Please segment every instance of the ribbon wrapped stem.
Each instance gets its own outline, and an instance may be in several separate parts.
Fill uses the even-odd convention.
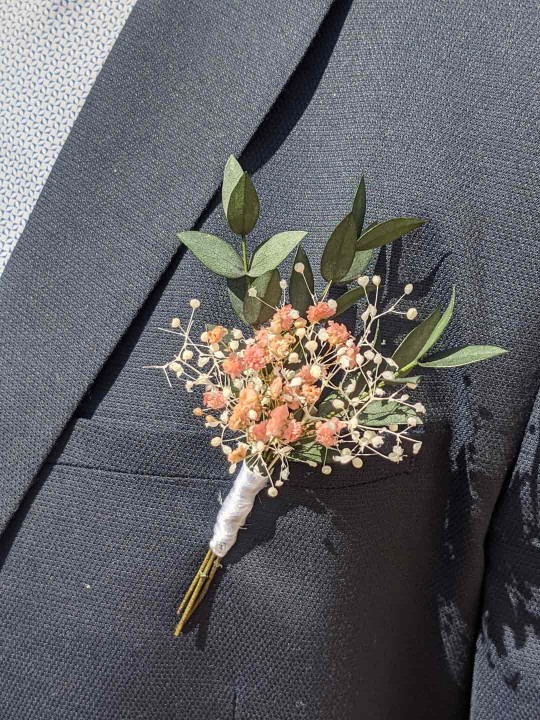
[[[178,608],[177,614],[181,616],[175,628],[174,634],[177,638],[207,592],[218,569],[221,565],[221,560],[236,542],[239,529],[243,526],[252,509],[256,496],[266,485],[268,481],[267,477],[254,472],[243,464],[217,516],[212,539],[210,541],[208,551]]]

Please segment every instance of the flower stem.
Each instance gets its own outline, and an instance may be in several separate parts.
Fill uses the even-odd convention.
[[[218,568],[221,567],[220,558],[210,549],[209,549],[180,605],[179,606],[177,612],[181,617],[176,626],[174,632],[175,637],[178,637],[206,593],[211,583]]]

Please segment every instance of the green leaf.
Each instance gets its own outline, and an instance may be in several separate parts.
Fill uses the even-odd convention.
[[[341,399],[347,403],[348,399],[346,395],[342,394],[337,391],[332,391],[326,395],[317,408],[317,415],[322,418],[330,418],[341,412],[341,411],[334,408],[332,404],[334,400]]]
[[[486,360],[504,354],[507,350],[496,346],[476,345],[462,347],[446,350],[427,357],[425,361],[417,363],[423,367],[442,368],[448,368],[457,367]]]
[[[289,284],[289,297],[294,309],[298,311],[302,317],[306,317],[306,313],[309,306],[313,304],[314,282],[314,278],[312,269],[307,255],[301,244],[297,249]],[[301,263],[305,266],[303,274],[295,271],[294,267],[297,263]]]
[[[423,225],[424,221],[418,218],[396,218],[375,224],[365,231],[358,239],[356,246],[356,250],[364,250],[378,247],[394,241],[398,239],[407,233]]]
[[[278,270],[271,270],[255,279],[249,287],[257,289],[257,297],[252,297],[247,293],[244,300],[244,305],[243,312],[248,324],[255,326],[264,323],[273,315],[281,297],[280,276]]]
[[[453,287],[450,301],[445,311],[426,342],[419,354],[420,358],[428,352],[439,339],[449,323],[452,316],[455,302],[455,287]]]
[[[373,255],[373,250],[367,250],[365,251],[356,251],[351,267],[345,276],[336,284],[344,285],[364,274],[366,269],[370,262]]]
[[[191,250],[200,262],[213,272],[227,278],[237,278],[244,275],[244,271],[242,259],[233,247],[219,237],[197,231],[186,231],[178,234],[178,239]]]
[[[388,401],[374,401],[369,404],[358,414],[358,418],[360,425],[375,427],[381,427],[393,424],[407,424],[409,417],[415,417],[420,425],[421,421],[417,416],[414,408],[408,407],[395,401],[390,400]]]
[[[353,202],[352,213],[355,219],[356,225],[356,232],[357,238],[360,236],[363,226],[365,218],[366,204],[366,192],[364,175],[362,176]]]
[[[440,310],[437,307],[426,319],[415,327],[405,338],[393,354],[392,358],[397,364],[400,369],[414,365],[418,360],[423,349],[428,339],[441,318]]]
[[[234,311],[241,320],[248,325],[250,324],[246,319],[244,315],[244,301],[248,286],[247,277],[244,276],[239,278],[227,280],[227,289],[230,302]]]
[[[225,215],[227,218],[227,211],[230,197],[233,190],[244,173],[240,164],[233,155],[230,155],[225,165],[222,186],[222,204]]]
[[[321,261],[321,273],[324,279],[330,282],[338,282],[346,276],[350,269],[354,258],[356,246],[356,221],[352,211],[335,227],[324,249]]]
[[[268,239],[257,248],[254,254],[248,273],[252,277],[257,277],[267,272],[276,268],[290,253],[306,235],[307,233],[303,231],[285,231],[277,234]]]
[[[293,450],[288,456],[290,460],[297,461],[302,461],[312,465],[320,464],[324,461],[325,457],[328,462],[335,453],[333,450],[325,448],[315,441],[313,440],[304,440],[306,441],[301,441],[293,446]]]
[[[338,316],[344,312],[357,302],[360,298],[365,298],[365,290],[362,286],[357,286],[346,292],[336,300],[337,304],[335,316]]]
[[[250,178],[246,172],[241,177],[231,193],[226,214],[229,225],[232,231],[239,236],[245,236],[249,234],[255,226],[259,216],[260,205],[256,190]]]

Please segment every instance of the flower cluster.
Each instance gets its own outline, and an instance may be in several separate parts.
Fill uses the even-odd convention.
[[[191,314],[185,328],[177,317],[169,330],[182,338],[181,349],[171,361],[160,367],[170,379],[170,373],[183,381],[188,392],[200,385],[202,392],[202,407],[195,408],[194,415],[204,420],[206,427],[216,430],[210,444],[224,452],[233,474],[241,461],[269,479],[268,495],[274,496],[289,476],[291,461],[321,466],[324,474],[332,472],[332,463],[351,464],[361,469],[365,455],[377,455],[397,463],[404,459],[407,445],[416,454],[422,445],[413,432],[425,410],[421,403],[411,403],[406,389],[416,389],[416,382],[400,382],[397,363],[381,351],[383,343],[376,337],[380,319],[387,314],[400,314],[412,320],[417,316],[414,308],[403,311],[398,308],[413,287],[407,283],[401,296],[382,312],[378,307],[380,277],[360,276],[357,281],[363,292],[365,307],[361,315],[364,329],[356,336],[337,318],[338,303],[323,293],[318,299],[314,296],[303,317],[285,298],[286,283],[282,281],[282,297],[269,321],[248,335],[238,328],[228,329],[220,325],[206,328],[199,338],[193,339],[195,314],[201,303],[196,299],[190,300]],[[296,263],[293,271],[304,275],[303,263]]]

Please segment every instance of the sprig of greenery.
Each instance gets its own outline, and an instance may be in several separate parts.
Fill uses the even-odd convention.
[[[229,299],[236,314],[247,324],[256,327],[268,321],[279,303],[282,291],[288,284],[280,276],[279,267],[295,249],[294,268],[302,267],[301,273],[293,269],[288,283],[290,304],[304,317],[315,300],[315,283],[311,263],[301,243],[307,232],[296,230],[278,232],[251,250],[248,238],[256,226],[260,212],[260,201],[252,180],[232,154],[224,167],[222,190],[222,207],[229,226],[233,233],[241,238],[241,254],[228,242],[216,236],[198,231],[183,231],[177,237],[209,270],[226,279]],[[374,250],[401,238],[424,224],[424,220],[416,217],[397,217],[364,226],[366,211],[366,183],[362,175],[355,193],[350,211],[334,227],[323,250],[320,267],[321,276],[327,283],[325,293],[333,286],[345,286],[362,277],[373,258]],[[431,368],[452,368],[484,360],[507,352],[502,348],[486,345],[471,345],[428,354],[444,333],[452,317],[455,304],[455,288],[443,314],[438,307],[405,337],[392,356],[397,368],[394,383],[417,383],[421,377],[407,378],[408,373],[416,366]],[[344,291],[337,300],[336,317],[363,298],[374,286],[370,281]]]

